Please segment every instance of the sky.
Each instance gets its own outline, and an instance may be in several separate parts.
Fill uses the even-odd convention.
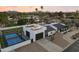
[[[30,12],[35,11],[35,8],[39,8],[37,9],[41,10],[40,7],[41,6],[0,6],[0,12],[7,11],[12,11],[25,12]],[[41,11],[47,11],[54,12],[59,11],[68,12],[72,12],[78,10],[79,10],[79,6],[42,6],[45,8]]]

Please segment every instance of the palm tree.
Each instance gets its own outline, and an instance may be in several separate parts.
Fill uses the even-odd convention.
[[[79,11],[77,10],[74,15],[75,15],[75,19],[79,19]]]
[[[40,10],[43,10],[43,6],[39,7],[42,9]]]
[[[38,10],[38,8],[35,8],[36,13]]]

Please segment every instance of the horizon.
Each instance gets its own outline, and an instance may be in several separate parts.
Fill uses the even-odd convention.
[[[36,9],[37,7],[40,12],[41,10],[40,6],[0,6],[0,12],[11,11],[24,12],[34,12],[35,11],[35,7]],[[61,12],[74,12],[78,10],[79,10],[79,6],[43,6],[45,8],[41,11],[44,11],[55,12],[63,11]]]

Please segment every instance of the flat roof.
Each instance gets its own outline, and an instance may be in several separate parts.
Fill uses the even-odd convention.
[[[66,28],[64,27],[66,26],[60,23],[56,23],[58,24],[53,24],[53,26],[57,27],[58,30],[62,28]]]
[[[38,30],[44,27],[38,24],[30,24],[32,25],[28,25],[25,27],[30,29],[28,30],[34,30],[32,31]]]
[[[56,29],[54,29],[54,28],[50,26],[46,26],[47,28],[46,32],[47,31],[48,32]]]

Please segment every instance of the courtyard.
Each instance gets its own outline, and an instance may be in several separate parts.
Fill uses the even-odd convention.
[[[47,50],[43,48],[43,47],[36,43],[31,43],[31,44],[24,46],[15,50],[17,52],[47,52]]]

